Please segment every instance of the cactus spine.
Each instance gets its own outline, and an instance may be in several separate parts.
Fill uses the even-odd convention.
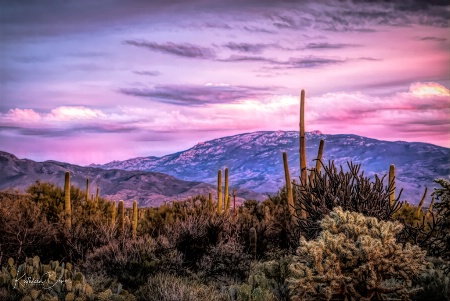
[[[303,90],[301,91],[300,110],[300,147],[299,151],[300,155],[300,179],[303,184],[306,185],[308,180],[307,178],[306,159],[306,149],[305,128],[305,118],[304,114],[305,108],[305,91]]]
[[[72,213],[71,208],[70,187],[70,172],[66,172],[65,175],[64,193],[65,203],[65,219],[66,227],[70,229],[71,227],[71,217]]]
[[[118,232],[119,234],[123,234],[124,232],[125,219],[124,212],[124,204],[123,200],[120,200],[118,206]]]
[[[395,200],[395,165],[393,164],[390,165],[389,174],[389,186],[392,185],[393,189],[391,194],[390,195],[390,203],[393,204]]]
[[[292,216],[294,213],[294,202],[292,188],[291,184],[289,171],[288,164],[287,156],[286,152],[283,152],[283,159],[285,176],[286,184],[287,196],[289,211]]]
[[[218,192],[218,211],[219,213],[222,212],[223,208],[222,201],[222,172],[220,169],[218,172],[218,173],[217,194]]]
[[[255,257],[256,259],[257,249],[257,233],[255,228],[253,227],[251,228],[250,229],[250,251],[254,259]]]
[[[229,181],[229,173],[228,168],[225,168],[225,184],[224,199],[225,211],[228,212],[229,210],[230,205],[229,194],[229,185],[228,187]]]
[[[137,233],[138,215],[138,210],[137,201],[134,201],[133,204],[132,222],[132,234],[133,238],[136,238]]]

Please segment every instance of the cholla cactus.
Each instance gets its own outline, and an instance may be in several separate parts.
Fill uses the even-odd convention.
[[[316,240],[307,241],[302,237],[300,241],[300,246],[291,266],[292,277],[288,280],[291,291],[292,300],[331,300],[336,298],[346,300],[372,300],[376,298],[381,301],[387,296],[409,300],[409,295],[416,291],[412,287],[411,281],[425,266],[425,253],[418,246],[397,244],[395,236],[402,230],[402,225],[397,222],[382,221],[353,212],[344,211],[338,207],[321,221],[322,232]]]

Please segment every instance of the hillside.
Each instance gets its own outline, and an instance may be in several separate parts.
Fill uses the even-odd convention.
[[[0,151],[0,190],[10,188],[24,190],[37,180],[54,183],[60,187],[64,186],[64,172],[70,171],[72,184],[84,190],[86,186],[86,178],[90,178],[90,191],[94,192],[99,185],[101,196],[114,200],[124,200],[127,206],[131,206],[133,200],[137,200],[140,207],[157,206],[167,201],[180,200],[197,195],[207,195],[211,192],[216,196],[215,186],[195,181],[184,181],[163,173],[140,171],[131,171],[112,169],[108,170],[92,167],[83,167],[55,161],[36,162],[28,159],[20,159],[11,154]],[[262,200],[265,196],[241,188],[237,193],[239,203],[244,199],[255,199]]]
[[[191,181],[199,181],[214,184],[216,180],[217,170],[226,167],[230,168],[230,184],[261,193],[274,192],[284,185],[284,175],[282,161],[282,152],[287,151],[291,175],[299,175],[299,137],[298,132],[290,131],[267,131],[242,134],[201,142],[188,150],[160,157],[143,157],[120,161],[116,161],[101,165],[94,166],[108,169],[141,170],[166,173],[181,179]],[[336,164],[346,166],[347,160],[362,164],[362,168],[367,176],[383,175],[388,172],[390,164],[395,164],[397,172],[397,188],[404,188],[403,199],[415,203],[419,202],[426,185],[429,189],[430,194],[433,190],[434,185],[433,179],[441,177],[448,179],[450,174],[450,149],[426,143],[414,143],[398,141],[392,142],[379,140],[348,134],[330,135],[317,131],[306,133],[307,159],[309,167],[316,165],[313,160],[316,156],[320,139],[325,139],[324,156],[324,163],[334,159]]]

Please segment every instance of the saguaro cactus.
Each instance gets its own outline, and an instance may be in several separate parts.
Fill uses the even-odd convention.
[[[89,178],[87,178],[86,181],[86,193],[85,200],[87,204],[89,200]]]
[[[227,211],[228,213],[229,207],[229,185],[229,173],[228,168],[225,168],[225,184],[224,199],[225,211]]]
[[[111,226],[114,226],[116,222],[116,203],[115,201],[111,203]]]
[[[133,204],[132,221],[132,234],[133,238],[136,238],[137,233],[138,215],[138,210],[137,201],[134,201]]]
[[[390,195],[390,202],[391,204],[394,203],[395,199],[395,165],[393,164],[390,165],[389,174],[389,187],[392,183],[393,186],[393,190],[391,194]]]
[[[255,228],[253,227],[251,228],[250,229],[250,251],[254,259],[255,257],[256,259],[257,249],[257,233]]]
[[[425,190],[422,198],[417,208],[416,213],[415,213],[417,217],[421,217],[420,216],[421,209],[423,205],[427,195],[428,188],[426,187],[425,186]]]
[[[218,173],[217,194],[218,192],[218,211],[219,213],[222,212],[223,208],[222,199],[222,172],[220,169],[218,172]]]
[[[97,185],[96,194],[95,201],[96,205],[98,205],[99,199],[99,188]]]
[[[289,211],[292,216],[294,213],[294,202],[292,188],[289,171],[288,164],[287,156],[286,152],[283,152],[283,159],[285,176],[286,184],[287,196]]]
[[[305,128],[305,118],[304,114],[305,110],[305,91],[303,90],[301,91],[300,110],[300,143],[300,147],[299,151],[300,155],[300,179],[303,184],[307,184],[308,178],[307,180],[306,153],[306,149]]]
[[[324,146],[324,141],[325,140],[321,139],[319,145],[318,156],[317,156],[315,172],[318,174],[320,174],[321,169],[322,165],[323,150]]]
[[[66,227],[70,229],[71,227],[71,218],[72,212],[71,207],[70,188],[70,172],[67,171],[65,174],[64,194],[65,204],[64,202],[65,208],[65,219]]]
[[[119,234],[123,234],[124,232],[125,220],[124,211],[124,204],[123,200],[120,200],[118,206],[118,232]]]
[[[208,207],[211,208],[213,207],[212,194],[213,193],[209,192],[208,199]]]

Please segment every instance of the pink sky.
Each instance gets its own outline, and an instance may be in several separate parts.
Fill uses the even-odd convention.
[[[0,4],[0,25],[2,29],[0,53],[0,150],[39,161],[51,159],[78,164],[100,163],[140,156],[163,155],[186,149],[199,142],[227,135],[260,130],[298,130],[298,96],[302,88],[307,92],[307,130],[319,130],[327,134],[350,133],[379,139],[425,142],[450,147],[450,72],[448,12],[450,6],[413,1],[400,5],[374,1],[272,2],[256,1],[223,3],[218,1],[151,2],[131,1],[126,8],[120,8],[111,1],[81,1],[60,4],[6,1]]]

